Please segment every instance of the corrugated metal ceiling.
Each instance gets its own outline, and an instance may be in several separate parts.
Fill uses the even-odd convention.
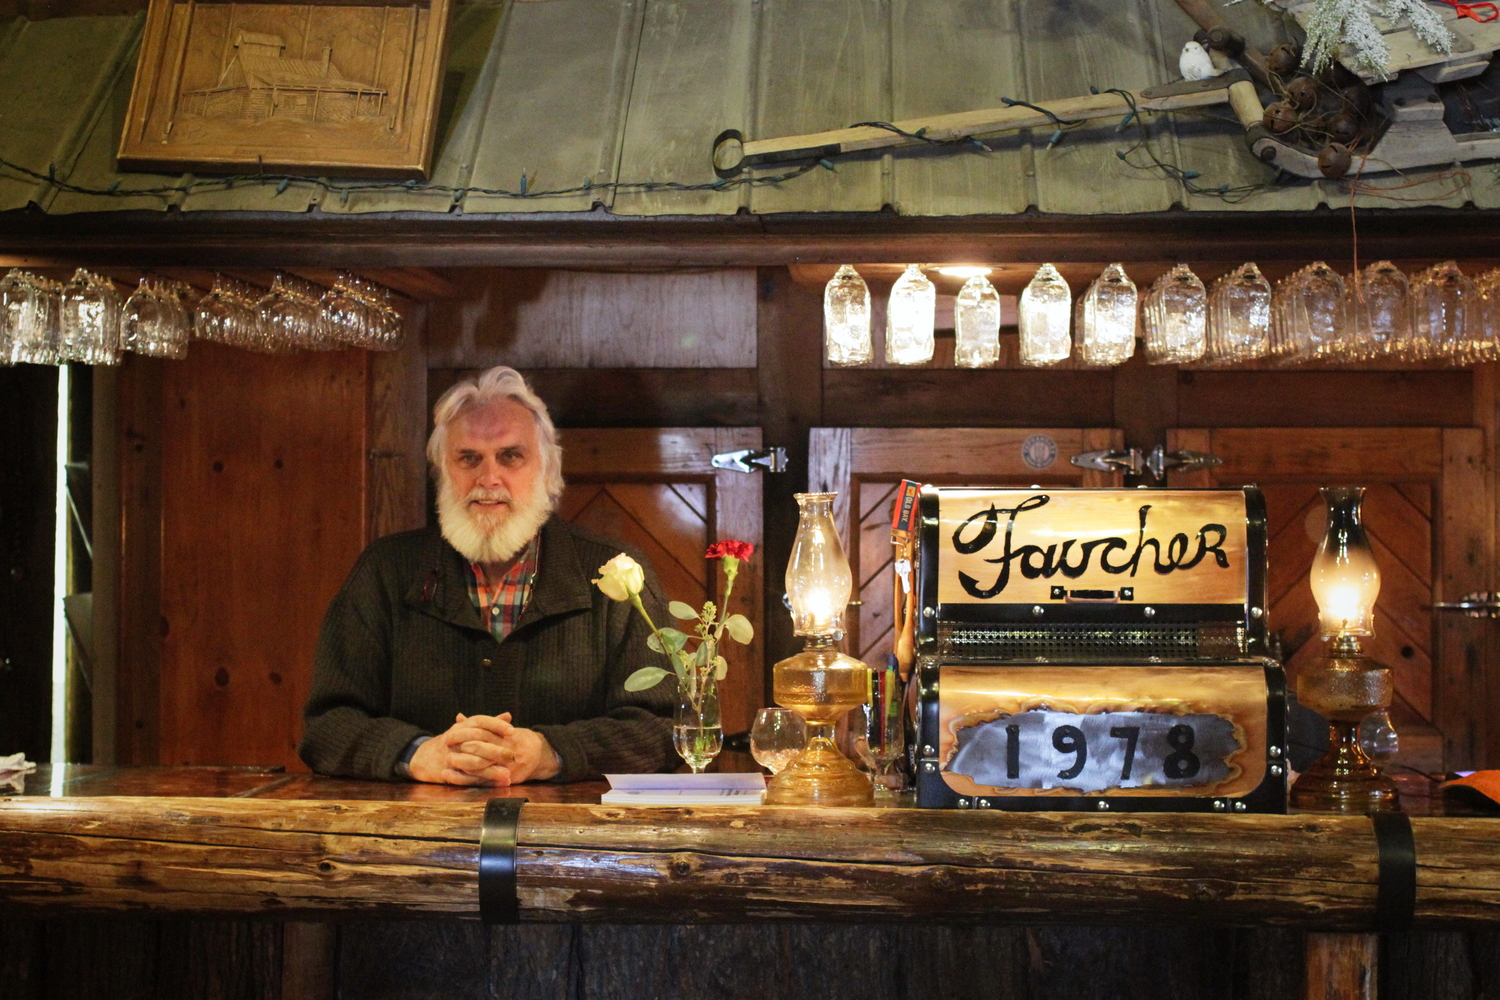
[[[1172,209],[1286,211],[1348,205],[1349,195],[1337,183],[1301,181],[1256,192],[1238,202],[1187,191],[1160,171],[1134,168],[1115,155],[1135,140],[1110,120],[1074,130],[1054,147],[1047,129],[990,142],[992,150],[917,149],[851,157],[779,183],[678,190],[712,183],[708,146],[719,130],[738,126],[749,138],[797,134],[868,121],[995,107],[1002,96],[1038,101],[1086,94],[1091,86],[1141,88],[1175,79],[1177,51],[1195,28],[1172,0],[549,0],[460,7],[455,15],[434,169],[427,185],[242,181],[210,183],[210,176],[118,173],[114,161],[144,17],[65,18],[0,25],[0,157],[42,175],[39,179],[0,169],[0,211],[34,204],[53,214],[134,209],[300,212],[548,213],[586,211],[596,205],[623,216],[727,215],[737,213],[894,211],[905,216],[1141,213]],[[1251,157],[1227,107],[1196,115],[1155,116],[1150,125],[1154,150],[1163,162],[1197,173],[1201,187],[1258,185],[1272,180],[1272,170]],[[1500,171],[1486,163],[1458,177],[1440,168],[1406,175],[1385,195],[1360,194],[1358,204],[1371,207],[1421,205],[1500,207]],[[1224,15],[1263,49],[1275,44],[1279,27],[1258,3],[1225,6]]]

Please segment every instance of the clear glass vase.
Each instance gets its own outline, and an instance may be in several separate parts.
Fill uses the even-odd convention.
[[[685,676],[678,679],[678,694],[674,714],[674,748],[695,774],[703,772],[722,749],[722,726],[715,664],[716,645],[711,641],[705,641],[706,663],[702,666],[691,667]]]

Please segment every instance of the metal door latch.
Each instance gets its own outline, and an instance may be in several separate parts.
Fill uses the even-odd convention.
[[[1461,612],[1468,618],[1500,618],[1500,593],[1479,591],[1468,593],[1458,602],[1435,602],[1430,606],[1436,610]]]
[[[1148,472],[1158,481],[1163,481],[1167,470],[1174,468],[1185,473],[1222,465],[1222,459],[1215,455],[1187,450],[1166,452],[1164,446],[1159,444],[1149,454],[1135,448],[1123,450],[1098,450],[1073,456],[1070,461],[1076,467],[1108,472],[1118,472],[1139,476]]]
[[[759,471],[782,473],[786,471],[787,463],[785,447],[776,446],[757,450],[748,449],[717,454],[712,457],[711,465],[715,468],[748,473]]]

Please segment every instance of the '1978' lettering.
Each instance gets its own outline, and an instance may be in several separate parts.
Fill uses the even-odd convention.
[[[987,548],[999,533],[1002,514],[1004,536],[1002,554],[984,561],[1001,566],[995,582],[987,589],[963,571],[957,575],[964,590],[973,597],[986,600],[1002,592],[1010,581],[1013,564],[1025,579],[1051,579],[1059,573],[1074,580],[1086,572],[1097,550],[1099,567],[1106,573],[1136,575],[1147,547],[1152,550],[1151,564],[1158,575],[1196,568],[1208,555],[1219,568],[1229,569],[1230,562],[1222,547],[1228,535],[1225,525],[1207,522],[1196,533],[1196,549],[1189,558],[1194,543],[1185,532],[1176,533],[1165,543],[1146,534],[1149,504],[1140,506],[1138,534],[1133,551],[1126,538],[1111,536],[1087,540],[1069,539],[1043,547],[1033,544],[1013,547],[1014,526],[1020,514],[1041,508],[1051,501],[1049,495],[1037,494],[1010,508],[998,508],[993,505],[966,518],[952,533],[953,548],[960,554],[974,554]],[[1111,556],[1131,551],[1130,558],[1116,562]]]

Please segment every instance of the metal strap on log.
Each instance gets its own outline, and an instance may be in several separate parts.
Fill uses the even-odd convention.
[[[1010,814],[970,811],[708,807],[647,809],[533,803],[520,814],[516,829],[516,887],[522,921],[876,921],[918,918],[951,922],[1172,922],[1266,923],[1320,930],[1369,930],[1376,927],[1381,865],[1375,830],[1369,817],[1293,816]],[[281,919],[400,918],[477,919],[480,915],[479,868],[484,805],[129,797],[50,799],[0,799],[0,915],[46,916],[86,912],[152,914],[251,914]],[[1415,925],[1500,922],[1500,857],[1494,851],[1500,820],[1413,818]]]

